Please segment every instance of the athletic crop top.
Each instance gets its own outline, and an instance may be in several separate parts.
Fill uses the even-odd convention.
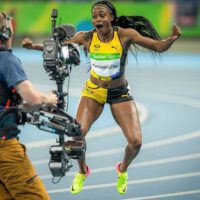
[[[127,54],[124,51],[121,44],[118,36],[117,27],[115,27],[114,32],[114,36],[112,40],[112,41],[105,43],[101,41],[99,39],[96,31],[93,32],[93,35],[89,50],[89,55],[91,64],[91,68],[90,72],[93,77],[103,80],[109,80],[116,79],[120,77],[124,74],[124,70],[126,59]]]

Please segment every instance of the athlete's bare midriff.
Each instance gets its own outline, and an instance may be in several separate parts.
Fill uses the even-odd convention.
[[[92,76],[90,76],[90,78],[91,82],[99,86],[100,87],[109,89],[114,88],[120,87],[121,86],[125,84],[126,84],[126,80],[124,74],[123,76],[117,79],[107,81],[103,81],[99,79]]]

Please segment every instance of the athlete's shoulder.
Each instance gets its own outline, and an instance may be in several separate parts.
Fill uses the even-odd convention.
[[[70,43],[71,42],[77,43],[81,45],[85,45],[87,43],[91,41],[93,34],[93,30],[89,30],[91,31],[80,31],[76,33],[74,37],[70,39]]]
[[[138,32],[134,29],[130,28],[123,28],[119,27],[118,32],[119,37],[122,38],[130,39],[134,37],[138,36]]]
[[[132,33],[137,33],[137,31],[135,29],[131,28],[126,28],[118,27],[118,32],[122,34],[126,34],[131,32]]]
[[[83,37],[86,42],[88,42],[92,40],[93,34],[95,31],[93,28],[92,30],[86,31],[84,33]]]

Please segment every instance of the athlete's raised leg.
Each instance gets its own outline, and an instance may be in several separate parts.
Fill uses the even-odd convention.
[[[127,101],[125,102],[113,104],[111,106],[111,110],[114,118],[121,128],[126,138],[128,143],[125,149],[125,154],[122,162],[116,165],[117,172],[119,177],[117,185],[118,192],[121,194],[125,194],[127,187],[127,180],[128,176],[126,171],[128,167],[133,160],[137,155],[138,154],[142,144],[142,140],[141,129],[137,110],[136,106],[134,102],[135,101]]]
[[[77,122],[81,125],[82,135],[82,137],[78,138],[77,139],[85,141],[85,137],[89,130],[91,126],[98,118],[102,112],[103,110],[103,105],[91,98],[86,97],[82,97],[80,100],[77,111],[76,118]],[[79,160],[78,161],[80,169],[80,173],[85,173],[87,172],[85,160],[85,156],[83,156],[83,158]]]
[[[89,130],[92,124],[95,122],[102,112],[103,108],[103,105],[99,103],[95,100],[91,98],[86,97],[82,97],[79,103],[77,112],[76,117],[77,122],[81,125],[82,135],[82,137],[77,137],[74,139],[78,140],[85,141],[85,146],[86,144],[85,137]],[[78,160],[79,169],[79,173],[76,174],[71,187],[71,190],[70,190],[72,194],[78,194],[82,189],[85,178],[90,174],[90,170],[86,163],[85,156],[85,154],[84,154],[81,159]]]

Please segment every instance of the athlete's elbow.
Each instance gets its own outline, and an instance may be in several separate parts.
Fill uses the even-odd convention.
[[[158,53],[162,53],[166,51],[166,49],[162,48],[158,48],[157,51]]]
[[[158,46],[154,46],[153,50],[158,53],[161,53],[167,50],[161,46],[157,45]]]

